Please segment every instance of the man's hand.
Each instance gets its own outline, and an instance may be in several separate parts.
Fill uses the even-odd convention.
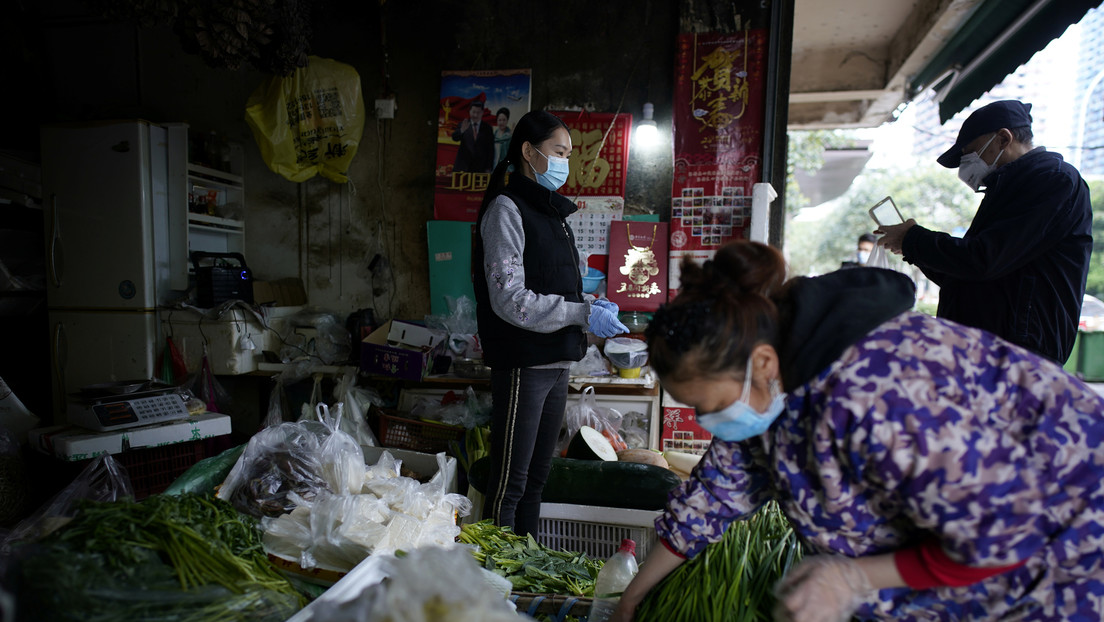
[[[874,231],[875,234],[883,236],[876,242],[887,250],[898,255],[902,254],[902,248],[903,240],[908,230],[917,224],[914,219],[909,219],[905,222],[897,225],[883,225]]]
[[[463,119],[460,128],[460,132],[465,132],[469,128],[471,124],[469,119]]]

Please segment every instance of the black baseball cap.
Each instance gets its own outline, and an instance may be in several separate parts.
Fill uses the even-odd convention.
[[[1032,105],[1015,100],[1003,100],[991,103],[975,111],[963,122],[956,141],[953,146],[937,158],[937,162],[947,168],[957,168],[960,163],[963,148],[978,137],[1004,128],[1011,129],[1030,126],[1032,122],[1030,112]]]

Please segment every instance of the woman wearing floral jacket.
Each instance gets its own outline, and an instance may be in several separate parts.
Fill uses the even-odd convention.
[[[699,421],[715,438],[688,481],[673,493],[655,528],[661,540],[623,596],[615,619],[628,620],[647,591],[686,559],[719,539],[730,522],[749,518],[767,501],[776,500],[812,553],[777,586],[777,618],[796,621],[891,620],[1103,620],[1104,603],[1104,399],[1051,361],[982,331],[911,311],[915,289],[906,276],[869,267],[785,281],[785,262],[775,248],[736,241],[703,265],[683,263],[679,298],[659,310],[647,331],[652,363],[669,395],[697,409]]]

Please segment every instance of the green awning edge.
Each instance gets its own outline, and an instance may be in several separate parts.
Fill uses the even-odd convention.
[[[981,64],[955,84],[943,97],[939,108],[941,124],[945,122],[1026,62],[1037,52],[1063,33],[1070,25],[1079,22],[1088,10],[1101,4],[1101,0],[1052,0],[1031,19],[1027,21]],[[965,67],[1035,3],[1031,0],[986,0],[973,13],[951,39],[910,82],[911,92],[916,93],[953,67]]]

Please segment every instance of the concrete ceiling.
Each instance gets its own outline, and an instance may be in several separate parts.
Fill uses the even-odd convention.
[[[795,0],[788,128],[794,130],[876,127],[891,119],[898,106],[908,101],[907,84],[943,46],[983,0]]]

